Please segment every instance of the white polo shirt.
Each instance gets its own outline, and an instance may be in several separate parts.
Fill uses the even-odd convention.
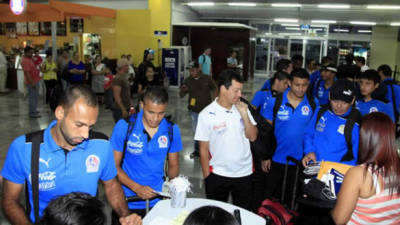
[[[224,108],[217,103],[217,100],[213,102],[200,112],[195,135],[195,140],[200,141],[205,141],[209,142],[209,149],[211,157],[209,164],[211,173],[227,177],[242,177],[252,174],[252,157],[249,140],[245,137],[245,129],[243,119],[234,104],[230,110]],[[254,126],[256,123],[248,110],[249,119]]]

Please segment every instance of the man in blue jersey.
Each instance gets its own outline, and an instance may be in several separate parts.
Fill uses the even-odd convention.
[[[371,98],[372,93],[377,89],[380,83],[380,79],[379,75],[377,71],[372,69],[369,69],[362,73],[360,79],[360,88],[363,99],[356,101],[356,106],[359,111],[363,115],[374,112],[382,112],[388,115],[394,123],[394,114],[392,106],[390,103],[386,103],[382,101],[375,99]]]
[[[382,83],[386,86],[387,90],[386,94],[386,98],[392,106],[395,117],[396,124],[398,122],[400,109],[400,86],[393,80],[392,75],[392,69],[387,65],[380,65],[377,70],[381,78]]]
[[[290,75],[293,70],[293,66],[291,61],[287,59],[282,59],[278,61],[276,65],[276,71],[279,72],[285,72]],[[271,83],[272,79],[268,79],[263,85],[260,90],[271,89]]]
[[[128,216],[129,212],[120,183],[116,179],[117,172],[113,158],[111,145],[104,134],[98,133],[90,130],[97,120],[99,109],[96,96],[89,88],[82,86],[73,86],[66,89],[60,100],[60,104],[55,111],[56,120],[51,123],[43,132],[43,140],[40,146],[38,165],[38,196],[33,196],[31,173],[31,157],[33,141],[29,139],[29,135],[23,135],[14,140],[9,149],[2,172],[4,178],[3,197],[2,206],[7,217],[12,224],[29,224],[39,220],[35,214],[35,208],[39,213],[39,218],[50,201],[59,196],[73,192],[84,192],[93,196],[97,194],[98,182],[102,181],[107,199],[120,218],[121,224],[141,224],[140,217],[136,215]],[[25,182],[27,181],[31,211],[30,215],[26,215],[23,207],[20,203],[19,198]],[[33,200],[37,197],[39,202],[37,206]]]
[[[287,89],[289,80],[289,76],[290,75],[285,72],[281,71],[274,74],[274,76],[271,81],[271,89],[264,89],[256,92],[251,102],[252,106],[258,110],[261,110],[261,108],[265,107],[265,103],[269,100],[268,99],[274,96],[278,93],[282,93],[283,92]]]
[[[321,77],[321,69],[319,69],[310,74],[310,83],[309,87],[313,90],[316,83]],[[322,68],[328,65],[333,64],[333,59],[329,56],[323,56],[321,60],[321,64]]]
[[[279,197],[285,169],[286,157],[290,156],[298,160],[302,158],[303,149],[302,146],[305,129],[313,116],[316,106],[314,101],[311,96],[307,97],[306,93],[309,83],[309,76],[306,70],[302,69],[297,69],[292,72],[290,79],[290,88],[275,98],[270,98],[265,109],[260,112],[268,122],[274,125],[274,132],[277,144],[272,160],[267,160],[262,162],[263,172],[267,172],[265,193],[267,198],[275,197]],[[286,189],[287,193],[292,193],[294,185],[293,183],[296,169],[291,162],[288,172],[287,187],[292,187]],[[291,200],[291,194],[287,194],[285,201],[288,204]],[[274,109],[279,109],[275,113]]]
[[[206,47],[202,55],[200,55],[198,59],[198,64],[199,62],[201,72],[206,75],[212,76],[212,66],[211,53],[211,49],[210,47]]]
[[[143,199],[151,199],[157,196],[156,192],[161,192],[164,181],[164,163],[168,155],[168,177],[171,179],[179,175],[179,156],[178,152],[183,149],[179,127],[164,118],[168,102],[168,92],[162,87],[152,86],[147,88],[140,103],[142,109],[139,113],[131,115],[129,123],[123,119],[117,122],[113,130],[111,141],[114,152],[114,156],[118,171],[118,178],[123,185],[124,192],[126,197],[134,196],[138,196]],[[128,205],[130,210],[144,217],[146,205],[143,200],[138,202],[129,202]],[[150,201],[150,207],[152,207],[157,203],[159,199],[154,199]]]
[[[329,102],[329,91],[331,87],[335,81],[335,76],[337,72],[337,71],[336,67],[332,64],[328,65],[321,68],[321,77],[316,83],[313,90],[313,96],[318,99],[319,103],[322,105],[328,104]]]
[[[354,86],[352,82],[346,79],[342,79],[337,81],[336,81],[330,90],[330,103],[319,118],[320,110],[322,110],[326,107],[321,107],[314,115],[306,130],[304,138],[304,155],[302,162],[305,167],[310,161],[315,161],[314,162],[323,160],[328,161],[339,162],[351,165],[356,165],[358,153],[359,124],[355,123],[347,128],[348,125],[347,120],[351,120],[356,121],[359,116],[358,110],[352,108],[355,100],[354,91]],[[349,129],[349,135],[347,138],[345,135],[347,129]],[[349,142],[345,140],[349,137]]]

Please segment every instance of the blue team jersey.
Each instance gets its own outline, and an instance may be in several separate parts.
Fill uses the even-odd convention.
[[[266,107],[265,105],[270,98],[274,96],[270,90],[261,91],[261,90],[255,93],[253,98],[251,102],[251,104],[257,108],[257,109],[261,109]]]
[[[43,211],[52,199],[71,192],[84,192],[94,196],[96,195],[99,180],[107,181],[116,177],[117,173],[110,142],[104,139],[91,139],[83,142],[70,151],[66,152],[56,144],[51,134],[50,129],[56,125],[56,121],[54,121],[44,131],[43,142],[40,146],[39,173],[39,216],[41,217]],[[25,134],[15,139],[12,143],[9,149],[2,172],[2,176],[13,183],[22,184],[26,181],[28,181],[29,196],[32,196],[32,185],[30,180],[31,162],[31,143],[26,143]],[[34,213],[31,209],[30,220],[34,221]],[[31,208],[33,208],[32,197],[30,199]]]
[[[356,107],[360,112],[363,116],[370,113],[375,112],[381,112],[386,114],[391,118],[393,122],[395,122],[393,108],[391,103],[385,103],[381,101],[374,99],[371,100],[367,102],[363,101],[365,100],[360,100],[356,101]]]
[[[288,100],[287,95],[290,89],[288,89],[283,94],[282,103],[276,115],[274,132],[277,143],[277,146],[274,154],[272,160],[278,163],[285,164],[287,155],[300,160],[303,155],[303,140],[305,129],[311,120],[314,113],[312,107],[308,101],[306,94],[301,103],[294,109],[290,104]],[[261,111],[262,116],[268,120],[273,121],[273,109],[275,104],[276,98],[270,98],[265,109]]]
[[[347,144],[345,140],[344,131],[346,119],[336,115],[331,110],[327,110],[321,117],[316,126],[317,114],[319,113],[315,113],[312,120],[307,127],[304,139],[304,153],[305,155],[313,151],[316,155],[317,161],[325,160],[326,161],[339,162],[348,150]],[[340,162],[351,165],[356,165],[358,153],[359,133],[359,124],[356,123],[353,128],[352,133],[352,147],[354,159],[350,161]],[[344,116],[349,115],[351,108],[343,115]]]
[[[400,112],[400,107],[399,109],[400,103],[400,86],[395,84],[393,84],[393,89],[395,93],[394,92],[395,97],[396,107],[397,111]],[[392,95],[392,90],[390,86],[391,85],[386,85],[387,89],[387,92],[386,99],[391,103],[389,104],[393,104],[393,100]],[[394,80],[391,78],[387,78],[382,82]],[[392,105],[392,109],[393,107],[393,105]]]
[[[266,81],[265,82],[261,88],[260,90],[267,90],[265,89],[271,90],[272,88],[272,79],[273,78],[269,79]]]
[[[212,62],[211,61],[211,57],[205,54],[203,54],[199,56],[198,61],[199,65],[202,65],[202,73],[206,75],[210,75],[211,73],[211,66]]]
[[[320,70],[318,70],[314,71],[314,72],[310,74],[310,85],[315,86],[317,81],[320,79],[321,79],[321,77]]]
[[[122,168],[127,175],[135,182],[141,185],[148,186],[157,191],[162,191],[164,172],[164,163],[168,152],[173,153],[181,151],[183,148],[180,132],[177,125],[173,125],[173,141],[170,140],[168,132],[169,122],[164,118],[159,125],[157,133],[151,138],[148,135],[145,129],[142,121],[143,115],[143,110],[137,114],[136,122],[127,142],[127,147]],[[114,151],[122,152],[128,127],[128,123],[123,119],[120,119],[115,126],[110,140]],[[128,205],[130,209],[145,209],[145,202],[141,201],[142,202],[129,202]],[[124,191],[126,196],[137,196],[134,192],[126,186],[122,185]],[[149,202],[151,207],[157,203],[158,199],[156,199]]]
[[[313,89],[313,97],[317,98],[320,104],[323,105],[328,104],[329,102],[329,96],[330,88],[325,88],[325,81],[323,80],[318,80],[315,84],[314,88]]]

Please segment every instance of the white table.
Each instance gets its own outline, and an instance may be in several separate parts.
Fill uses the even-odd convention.
[[[172,208],[170,204],[170,200],[163,200],[159,201],[149,213],[144,217],[143,221],[143,225],[171,225],[170,219],[171,220],[179,216],[183,210],[184,211],[191,212],[199,207],[211,205],[220,207],[233,214],[233,211],[239,208],[242,222],[242,225],[265,225],[266,223],[265,219],[249,211],[233,205],[223,202],[213,200],[196,198],[187,198],[185,208]]]

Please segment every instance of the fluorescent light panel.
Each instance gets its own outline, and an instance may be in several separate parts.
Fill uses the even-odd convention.
[[[281,22],[294,23],[298,23],[298,19],[294,19],[282,18],[277,18],[273,20],[276,22]]]
[[[359,33],[372,33],[372,31],[370,30],[358,30]]]
[[[337,22],[334,20],[313,20],[310,22],[314,23],[323,24],[334,24]]]
[[[294,24],[281,24],[279,25],[284,26],[297,27],[301,25],[298,24],[292,23]]]
[[[319,8],[337,9],[349,9],[350,7],[350,5],[340,4],[319,4],[318,7]]]
[[[229,6],[234,6],[249,7],[254,7],[258,4],[254,3],[250,3],[240,2],[237,2],[233,3],[228,3]]]
[[[278,35],[292,36],[297,35],[301,35],[301,33],[278,33]]]
[[[367,9],[371,9],[384,10],[398,10],[400,9],[400,5],[367,5]]]
[[[357,25],[376,25],[376,22],[372,22],[362,21],[350,21],[350,24]]]
[[[389,24],[391,25],[389,26],[400,26],[400,22],[393,22]]]
[[[286,30],[300,30],[300,28],[296,27],[285,27]]]
[[[190,6],[213,6],[216,4],[213,2],[191,2],[187,4]]]
[[[273,7],[281,7],[294,8],[298,8],[303,6],[301,4],[287,3],[274,3],[270,5]]]
[[[347,29],[334,29],[335,32],[349,32],[349,30]]]

